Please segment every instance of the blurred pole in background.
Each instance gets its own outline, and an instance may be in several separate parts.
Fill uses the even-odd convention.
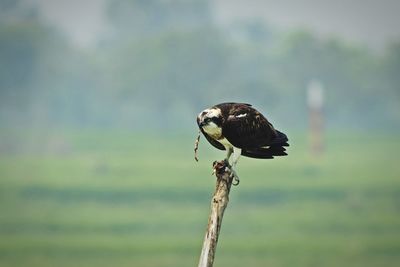
[[[324,119],[323,114],[324,96],[324,92],[323,85],[319,81],[315,80],[311,80],[307,87],[307,100],[309,116],[309,139],[310,151],[313,156],[318,156],[322,154],[324,149],[323,140],[323,135]]]

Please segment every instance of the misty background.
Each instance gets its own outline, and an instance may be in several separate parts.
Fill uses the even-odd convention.
[[[104,0],[66,1],[27,0],[21,1],[2,0],[0,10],[1,65],[0,74],[0,124],[7,128],[66,128],[125,128],[138,130],[155,129],[171,129],[190,132],[195,128],[194,118],[199,111],[211,105],[225,101],[235,101],[251,103],[285,128],[302,129],[307,127],[306,87],[311,80],[318,80],[325,87],[327,126],[332,129],[398,129],[400,120],[400,99],[399,76],[400,52],[398,18],[399,5],[397,1],[334,1],[282,1],[278,3],[271,1],[108,1]]]
[[[396,0],[336,0],[299,0],[295,1],[249,0],[0,0],[0,266],[107,267],[111,266],[178,267],[196,266],[200,252],[215,180],[211,173],[211,162],[224,158],[225,152],[214,149],[203,137],[200,142],[198,163],[193,158],[194,139],[197,133],[196,116],[203,109],[224,101],[250,102],[289,138],[288,156],[266,161],[241,157],[237,169],[241,184],[231,189],[229,206],[225,213],[214,266],[337,267],[398,267],[400,260],[400,167],[399,163],[400,137],[400,2]],[[318,92],[310,98],[318,99],[321,86],[325,97],[321,114],[315,102],[313,111],[307,107],[307,91]]]

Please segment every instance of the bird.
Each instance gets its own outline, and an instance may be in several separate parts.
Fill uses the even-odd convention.
[[[287,156],[286,149],[289,145],[287,136],[283,133],[275,129],[271,123],[257,110],[250,104],[230,102],[215,105],[200,112],[197,117],[197,124],[199,128],[199,135],[196,142],[195,149],[195,158],[197,161],[197,148],[201,132],[212,146],[220,150],[227,150],[225,161],[230,167],[232,177],[235,181],[235,185],[239,184],[240,179],[236,171],[236,166],[240,156],[261,159],[272,159],[276,156]]]

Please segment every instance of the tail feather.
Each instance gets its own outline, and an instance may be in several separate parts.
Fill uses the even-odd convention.
[[[283,133],[277,130],[276,129],[277,136],[272,140],[271,145],[272,147],[272,145],[289,146],[288,141],[288,140],[287,136]]]
[[[273,159],[275,155],[276,156],[285,156],[287,155],[285,147],[289,146],[287,137],[284,133],[277,131],[277,137],[273,139],[269,147],[251,148],[253,149],[242,150],[242,155],[245,156],[253,158],[266,159]]]

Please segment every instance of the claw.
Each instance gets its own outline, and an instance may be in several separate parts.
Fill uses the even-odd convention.
[[[234,182],[232,182],[232,185],[236,186],[239,185],[240,181],[239,177],[236,172],[235,170],[231,169],[231,174],[229,175],[233,178]]]
[[[225,158],[224,161],[226,166],[230,166],[228,158]]]

